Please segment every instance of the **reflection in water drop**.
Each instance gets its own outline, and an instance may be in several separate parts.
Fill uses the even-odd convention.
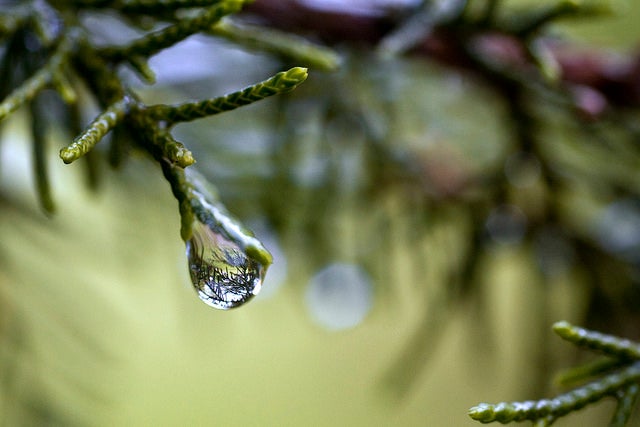
[[[186,243],[186,249],[191,279],[199,297],[207,304],[215,308],[224,310],[236,307],[245,303],[260,291],[265,271],[264,266],[246,255],[238,245],[232,242],[206,225],[197,221],[193,224],[192,237]]]
[[[338,330],[350,328],[359,324],[365,317],[371,308],[372,302],[372,290],[371,281],[367,274],[358,266],[351,264],[334,263],[327,266],[314,275],[309,282],[306,293],[306,301],[308,309],[314,321],[327,329]]]

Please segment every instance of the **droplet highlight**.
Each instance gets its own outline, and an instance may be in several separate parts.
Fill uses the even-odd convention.
[[[191,279],[200,299],[207,304],[217,309],[225,310],[240,306],[260,292],[266,269],[261,263],[248,256],[239,245],[231,241],[222,234],[206,224],[196,221],[192,228],[192,236],[186,243],[186,249]]]

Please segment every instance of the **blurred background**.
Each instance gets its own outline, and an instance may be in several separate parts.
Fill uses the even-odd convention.
[[[311,70],[309,80],[292,93],[176,128],[175,136],[194,152],[198,168],[216,185],[227,208],[257,234],[275,257],[261,294],[248,305],[225,313],[203,305],[190,285],[177,205],[157,165],[135,153],[115,172],[103,161],[98,190],[88,189],[82,165],[63,166],[56,153],[72,136],[54,128],[50,138],[52,183],[58,210],[51,219],[40,212],[33,189],[27,118],[19,113],[3,124],[0,157],[0,425],[112,426],[117,425],[287,426],[476,425],[466,414],[476,403],[533,399],[558,394],[552,375],[585,357],[551,333],[552,322],[564,320],[632,338],[640,338],[637,325],[640,296],[640,147],[637,109],[614,109],[596,120],[581,120],[564,106],[557,93],[533,85],[525,89],[526,118],[514,117],[511,103],[475,75],[420,56],[382,58],[368,45],[337,43],[344,64],[335,74]],[[152,88],[125,74],[146,103],[169,103],[224,94],[264,79],[290,65],[209,37],[192,37],[151,59],[159,81]],[[553,25],[551,37],[606,54],[615,64],[635,54],[640,38],[640,3],[620,2],[616,15]],[[558,426],[603,425],[615,405],[611,400],[556,422]],[[131,36],[114,16],[86,16],[96,33],[108,38]],[[379,2],[316,2],[307,6],[370,16]],[[539,2],[505,1],[504,7],[515,9]],[[521,120],[531,141],[523,143]],[[97,110],[87,105],[87,122]]]

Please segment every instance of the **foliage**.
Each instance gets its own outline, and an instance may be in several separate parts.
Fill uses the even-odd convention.
[[[638,383],[640,379],[640,364],[638,360],[640,353],[640,345],[626,340],[573,326],[566,322],[559,322],[554,325],[554,331],[564,339],[573,343],[602,353],[609,357],[606,359],[575,368],[564,376],[564,384],[569,377],[573,383],[601,375],[603,377],[573,390],[550,399],[521,402],[492,404],[481,404],[469,410],[470,417],[483,423],[497,421],[501,423],[529,420],[534,421],[536,426],[548,426],[561,417],[608,396],[614,397],[619,401],[610,426],[624,426],[629,422],[640,390]]]
[[[112,131],[109,158],[117,167],[132,147],[147,154],[160,166],[178,202],[182,219],[181,237],[187,242],[192,238],[194,221],[209,224],[265,267],[271,256],[223,207],[200,175],[189,173],[196,156],[172,135],[173,125],[233,109],[294,88],[307,78],[307,69],[296,67],[226,96],[173,105],[143,103],[118,74],[119,66],[128,66],[150,83],[155,78],[147,63],[149,57],[194,34],[205,33],[309,67],[334,71],[340,62],[334,53],[291,32],[308,34],[345,52],[340,74],[311,76],[296,100],[280,99],[275,117],[269,120],[279,138],[272,155],[279,168],[265,185],[276,189],[260,206],[280,232],[298,221],[296,232],[312,236],[316,262],[331,258],[337,249],[326,217],[354,191],[348,185],[352,170],[365,170],[357,188],[367,220],[385,209],[383,201],[394,193],[412,213],[408,229],[417,277],[439,262],[439,286],[434,290],[424,284],[425,308],[418,326],[386,378],[394,389],[405,394],[444,333],[441,323],[451,309],[473,299],[479,319],[484,319],[493,302],[480,300],[487,259],[502,248],[520,247],[535,268],[536,279],[546,294],[560,271],[574,270],[586,276],[588,300],[585,318],[588,325],[627,333],[637,310],[637,254],[608,240],[611,224],[597,235],[585,224],[583,205],[612,206],[636,201],[640,193],[637,113],[640,101],[637,91],[637,57],[615,62],[601,51],[580,49],[551,35],[548,30],[558,21],[569,18],[584,19],[612,12],[608,3],[595,1],[561,1],[515,9],[495,0],[424,1],[402,10],[378,10],[365,16],[337,11],[318,11],[300,2],[258,1],[246,8],[264,24],[259,27],[224,17],[239,12],[245,1],[199,1],[193,0],[129,1],[72,0],[13,6],[0,22],[0,32],[5,48],[2,66],[0,120],[27,104],[32,120],[34,171],[41,206],[47,213],[55,210],[44,156],[47,115],[40,95],[52,87],[64,107],[68,126],[78,136],[59,152],[65,164],[86,159],[92,183],[96,181],[92,148]],[[604,353],[609,357],[569,372],[565,381],[573,383],[600,375],[598,379],[552,399],[476,406],[469,415],[482,422],[533,420],[542,426],[609,395],[618,398],[613,425],[627,424],[638,393],[637,345],[558,322],[554,331],[569,341]],[[478,168],[451,159],[455,144],[445,144],[448,151],[431,153],[407,143],[405,125],[426,120],[414,107],[427,92],[417,81],[462,74],[472,85],[470,98],[480,93],[505,134],[489,136],[504,143],[492,146],[467,132],[462,149],[492,158]],[[79,17],[84,11],[111,10],[144,34],[120,46],[96,44]],[[329,159],[316,193],[296,180],[297,161],[310,154]],[[438,231],[455,221],[454,241],[426,260],[420,247],[424,236]],[[368,252],[362,250],[359,261],[371,271],[382,268],[369,258],[372,251],[382,251],[396,230],[382,225]],[[81,102],[87,89],[102,111],[84,130],[80,130]],[[288,207],[304,199],[310,211],[323,213],[300,219]],[[358,167],[342,167],[359,141],[364,141]],[[402,94],[393,98],[391,88],[408,77]],[[430,71],[405,71],[426,59]],[[299,136],[316,123],[316,139]],[[538,358],[548,358],[551,349],[541,344]],[[465,119],[448,117],[463,128]],[[380,275],[386,283],[395,277]],[[465,114],[476,115],[469,106]]]

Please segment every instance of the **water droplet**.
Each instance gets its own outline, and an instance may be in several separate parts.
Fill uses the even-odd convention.
[[[191,279],[200,299],[212,307],[225,310],[240,306],[259,293],[265,273],[265,267],[259,262],[248,256],[241,247],[207,225],[197,221],[192,226],[192,237],[186,243],[186,249]]]

